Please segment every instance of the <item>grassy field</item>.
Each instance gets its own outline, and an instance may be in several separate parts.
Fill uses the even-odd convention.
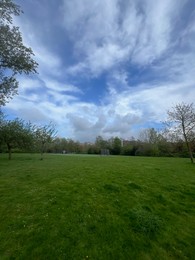
[[[39,160],[39,155],[31,155],[13,154],[13,161],[8,161],[6,155],[0,155],[0,259],[117,259],[140,259],[195,259],[195,165],[191,165],[189,159],[163,158],[82,156],[52,155],[46,155],[43,161]]]

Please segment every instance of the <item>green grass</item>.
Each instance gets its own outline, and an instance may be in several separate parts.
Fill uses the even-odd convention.
[[[39,155],[33,155],[13,154],[13,161],[8,161],[5,155],[0,155],[0,259],[117,259],[195,259],[195,165],[190,164],[190,159],[163,158],[122,157],[47,155],[42,162]]]

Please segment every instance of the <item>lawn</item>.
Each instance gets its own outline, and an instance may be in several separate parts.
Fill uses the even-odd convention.
[[[39,155],[13,154],[13,161],[8,161],[6,155],[0,154],[0,259],[109,259],[140,259],[195,259],[195,165],[191,164],[189,159],[169,158],[156,158],[105,156],[46,155],[43,161],[39,160]]]

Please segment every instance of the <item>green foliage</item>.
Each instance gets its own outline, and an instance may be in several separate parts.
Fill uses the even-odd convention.
[[[1,118],[0,119],[0,143],[1,147],[6,147],[9,155],[9,159],[11,159],[11,155],[14,148],[14,152],[29,151],[27,152],[36,151],[40,151],[41,153],[41,159],[43,159],[43,154],[46,150],[48,145],[52,142],[54,138],[56,133],[54,125],[50,124],[42,126],[39,126],[33,125],[29,122],[27,123],[21,119],[7,120],[3,117]]]
[[[45,161],[38,160],[39,155],[16,154],[11,163],[7,161],[4,155],[0,155],[0,213],[0,259],[136,259],[194,259],[195,251],[194,243],[195,223],[195,182],[194,165],[189,163],[188,159],[172,158],[153,158],[112,156],[106,157],[79,155],[45,155]]]
[[[111,153],[114,155],[119,155],[121,152],[122,145],[121,144],[121,139],[118,137],[116,137],[112,139],[111,142]]]
[[[48,144],[52,142],[54,140],[56,133],[55,127],[51,122],[50,124],[42,126],[35,126],[34,134],[35,142],[35,146],[37,147],[41,154],[41,160],[43,160],[43,155],[46,150]]]
[[[96,136],[95,144],[97,148],[99,155],[101,151],[101,149],[108,149],[109,145],[107,140],[104,140],[102,136],[98,136],[97,138]]]
[[[71,139],[62,138],[58,138],[54,139],[52,143],[47,147],[46,151],[56,153],[61,153],[65,150],[65,153],[73,153],[94,154],[100,154],[102,150],[106,149],[110,151],[110,154],[118,154],[130,156],[154,156],[159,157],[157,156],[170,157],[187,157],[188,155],[186,151],[186,146],[183,140],[177,140],[177,142],[173,142],[167,141],[165,137],[162,136],[162,134],[158,134],[158,139],[154,142],[142,141],[133,139],[131,140],[122,140],[117,137],[111,138],[105,141],[101,136],[97,137],[95,143],[80,143]],[[192,149],[195,153],[195,143],[192,143]]]
[[[24,73],[27,74],[31,73],[35,73],[38,65],[32,58],[33,54],[32,50],[24,45],[22,41],[22,37],[18,27],[12,25],[13,20],[12,16],[16,16],[20,15],[22,11],[19,6],[14,3],[10,0],[0,0],[0,33],[1,37],[0,52],[0,106],[5,105],[8,99],[17,93],[18,83],[16,76],[18,74]]]
[[[22,120],[17,118],[14,120],[2,120],[0,124],[0,135],[1,143],[6,145],[7,147],[8,152],[9,156],[9,159],[11,159],[12,149],[15,148],[26,149],[30,150],[30,145],[31,147],[33,143],[32,126],[30,123],[26,123]]]

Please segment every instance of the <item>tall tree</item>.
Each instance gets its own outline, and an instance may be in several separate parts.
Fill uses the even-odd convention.
[[[115,138],[111,138],[111,153],[115,155],[119,155],[121,153],[122,143],[121,139],[118,137],[113,137]]]
[[[193,103],[189,104],[181,103],[176,105],[172,108],[173,109],[167,111],[168,117],[167,124],[168,122],[169,129],[171,129],[177,137],[183,136],[183,138],[186,144],[191,162],[193,163],[194,162],[193,153],[192,149],[191,144],[195,137],[195,111]]]
[[[36,69],[38,65],[36,61],[33,60],[32,56],[34,55],[32,49],[27,47],[23,44],[22,37],[18,27],[13,25],[13,16],[19,16],[22,12],[19,5],[14,4],[12,0],[0,0],[0,106],[5,105],[5,103],[17,93],[18,85],[19,84],[16,77],[18,73],[19,74],[25,73],[26,74],[32,73],[36,73]]]
[[[105,140],[104,140],[102,136],[97,136],[95,142],[95,146],[97,147],[97,151],[98,149],[100,154],[101,149],[107,149],[108,147],[108,142]]]
[[[139,139],[144,142],[152,144],[154,144],[158,143],[159,138],[160,136],[158,132],[153,128],[146,128],[148,129],[143,129],[139,134]]]

